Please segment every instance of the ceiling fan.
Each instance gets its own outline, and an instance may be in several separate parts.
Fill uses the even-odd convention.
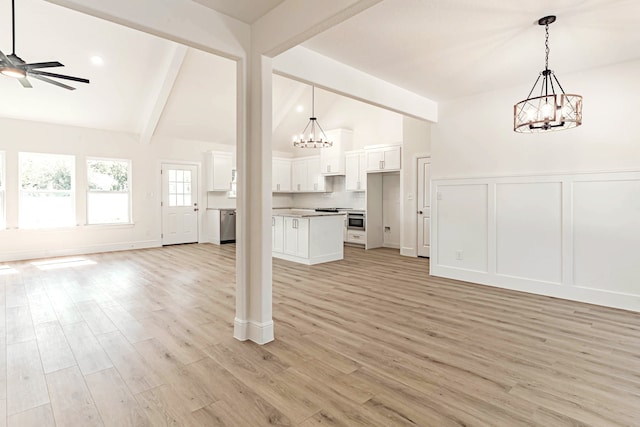
[[[89,83],[88,79],[52,73],[38,70],[45,68],[63,67],[64,65],[56,61],[51,62],[27,63],[15,53],[15,0],[12,0],[12,34],[13,50],[10,55],[6,55],[0,50],[0,74],[17,79],[21,83],[24,88],[33,88],[27,77],[33,78],[48,83],[70,90],[75,90],[75,88],[51,79],[52,78],[62,79],[85,83]]]

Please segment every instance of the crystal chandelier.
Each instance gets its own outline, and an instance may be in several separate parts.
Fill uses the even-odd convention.
[[[315,116],[315,86],[312,85],[312,113],[308,123],[302,132],[302,133],[293,137],[293,146],[301,148],[325,148],[333,146],[333,142],[329,141],[326,135],[320,125]],[[305,134],[309,131],[307,139],[305,139]]]
[[[522,133],[529,133],[568,129],[582,125],[582,96],[573,94],[566,94],[555,74],[548,66],[549,58],[549,25],[555,21],[556,17],[552,15],[538,19],[538,24],[545,27],[545,68],[539,75],[526,99],[514,105],[514,131]],[[539,91],[535,90],[540,82]],[[540,96],[532,96],[534,92]]]

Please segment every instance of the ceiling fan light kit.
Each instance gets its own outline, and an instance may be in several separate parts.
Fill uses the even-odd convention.
[[[0,74],[16,79],[21,83],[24,88],[33,88],[27,77],[33,78],[69,90],[75,90],[75,88],[51,79],[53,78],[68,80],[83,83],[89,83],[88,79],[46,72],[38,69],[46,68],[63,67],[64,65],[57,61],[34,63],[27,63],[15,53],[15,0],[12,0],[12,54],[6,55],[0,50]]]
[[[312,114],[307,124],[302,133],[293,137],[293,143],[294,147],[303,148],[327,148],[332,146],[334,142],[329,141],[326,135],[315,116],[315,86],[312,85]],[[305,139],[305,134],[309,130],[308,139]]]
[[[549,25],[556,21],[556,16],[551,15],[538,19],[538,24],[545,27],[545,69],[540,73],[526,99],[514,105],[514,131],[521,133],[532,133],[568,129],[582,125],[582,96],[574,94],[566,94],[554,72],[548,67],[549,51]],[[539,91],[535,90],[539,85]]]

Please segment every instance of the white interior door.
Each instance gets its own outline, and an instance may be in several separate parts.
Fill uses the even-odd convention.
[[[418,183],[417,218],[418,240],[417,244],[418,250],[418,256],[425,257],[430,257],[430,214],[431,188],[430,184],[431,174],[431,158],[418,158]]]
[[[168,245],[198,242],[198,182],[197,165],[163,164],[161,173],[162,179],[162,245]]]

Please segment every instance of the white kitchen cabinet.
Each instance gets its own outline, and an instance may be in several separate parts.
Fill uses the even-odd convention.
[[[273,257],[303,264],[311,265],[344,259],[344,214],[335,214],[319,213],[312,211],[289,209],[276,209],[272,218],[272,253]]]
[[[310,158],[307,162],[307,180],[309,187],[308,187],[311,192],[324,192],[326,187],[326,181],[325,177],[321,172],[321,163],[320,158]]]
[[[345,152],[351,149],[352,145],[352,137],[353,133],[351,130],[343,129],[334,129],[336,130],[327,131],[326,134],[329,140],[333,142],[331,147],[321,149],[320,154],[320,169],[322,174],[327,176],[338,175],[345,175]]]
[[[305,258],[309,258],[309,218],[304,218],[284,217],[284,238],[283,253],[297,257]]]
[[[365,245],[366,243],[366,231],[356,230],[349,230],[348,229],[347,234],[346,242],[361,245]]]
[[[292,192],[304,192],[308,191],[308,175],[307,171],[308,167],[308,163],[306,159],[296,159],[292,161],[291,173],[292,185]]]
[[[293,159],[291,168],[292,184],[292,192],[322,192],[329,191],[327,186],[325,177],[320,173],[320,160],[318,156],[313,157]]]
[[[388,146],[386,147],[379,147],[366,149],[367,163],[367,172],[374,172],[397,171],[401,169],[401,146]]]
[[[281,216],[272,216],[272,252],[284,252],[284,218]]]
[[[273,158],[272,163],[272,192],[292,192],[292,163],[290,159],[282,158]]]
[[[345,178],[345,191],[366,191],[367,182],[366,157],[366,153],[363,151],[354,151],[345,153],[345,169],[346,173]]]
[[[232,181],[233,177],[232,172],[234,168],[233,161],[233,157],[231,153],[219,152],[209,152],[205,153],[207,180],[206,185],[207,191],[232,191]]]

